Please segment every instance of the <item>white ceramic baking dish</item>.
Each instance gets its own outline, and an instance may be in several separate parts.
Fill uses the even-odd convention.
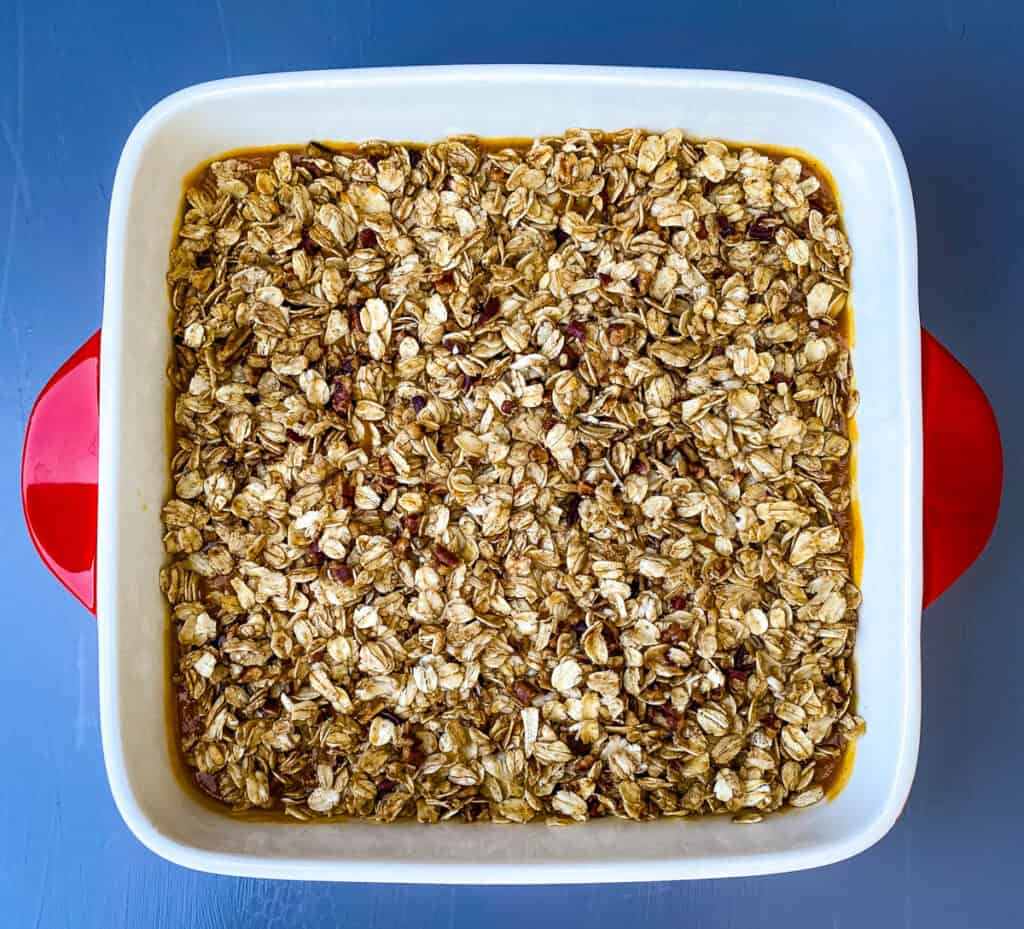
[[[364,881],[499,883],[629,881],[750,875],[818,866],[856,854],[882,837],[898,816],[908,795],[917,757],[920,704],[919,631],[922,607],[922,378],[913,205],[907,172],[896,141],[880,117],[860,100],[828,86],[780,77],[707,71],[500,66],[290,73],[228,80],[192,87],[163,100],[142,118],[126,143],[116,174],[110,209],[99,396],[98,526],[91,532],[95,424],[96,338],[59,372],[37,404],[26,443],[23,489],[30,530],[43,558],[89,607],[95,578],[103,746],[112,793],[124,820],[143,843],[167,859],[201,870],[263,877]],[[176,777],[168,740],[167,615],[156,581],[162,561],[160,511],[168,486],[165,368],[170,350],[165,274],[171,233],[180,204],[182,178],[201,161],[231,148],[318,139],[431,141],[455,133],[508,137],[558,133],[575,126],[681,128],[694,135],[797,147],[819,158],[836,177],[854,253],[855,365],[860,394],[857,487],[864,530],[863,605],[856,652],[860,711],[868,722],[848,784],[834,800],[743,828],[721,818],[636,824],[603,819],[577,827],[347,823],[315,825],[244,821],[213,811]],[[972,383],[958,389],[977,398],[980,418],[988,416],[988,460],[999,458],[985,398]],[[939,347],[925,343],[949,378],[969,379]],[[945,584],[980,550],[983,538],[942,579]],[[993,519],[977,505],[974,520],[985,537]],[[68,506],[77,506],[76,529],[69,529]]]

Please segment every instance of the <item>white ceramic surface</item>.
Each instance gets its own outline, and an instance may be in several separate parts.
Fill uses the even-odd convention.
[[[161,856],[192,868],[239,875],[330,880],[474,883],[534,883],[655,880],[761,874],[813,867],[852,856],[884,836],[907,798],[917,757],[920,707],[919,628],[921,613],[921,411],[915,227],[909,179],[896,141],[879,116],[858,99],[828,86],[772,76],[706,71],[500,66],[293,73],[228,80],[194,87],[167,98],[147,113],[132,132],[119,163],[111,202],[102,339],[98,556],[98,609],[102,735],[109,780],[119,811],[138,838]],[[559,133],[572,126],[680,128],[695,135],[799,147],[829,166],[840,190],[854,254],[855,368],[861,394],[858,487],[864,530],[863,606],[856,652],[860,710],[869,722],[848,784],[836,800],[741,828],[722,818],[633,824],[604,819],[578,827],[394,824],[302,825],[242,822],[208,810],[174,777],[166,732],[166,612],[155,580],[162,562],[160,512],[166,490],[168,453],[164,417],[169,337],[164,273],[184,175],[203,159],[232,148],[320,139],[432,141],[457,132],[492,137]]]

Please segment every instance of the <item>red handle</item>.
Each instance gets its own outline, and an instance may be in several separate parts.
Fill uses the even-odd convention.
[[[46,566],[90,612],[96,613],[96,530],[97,526],[99,371],[100,332],[96,333],[57,371],[40,394],[29,417],[23,451],[21,481],[23,507],[30,537]]]
[[[995,417],[985,394],[962,365],[926,331],[922,330],[923,427],[924,441],[924,606],[929,605],[965,571],[983,549],[996,522],[1002,485],[1002,450]],[[29,533],[46,566],[90,611],[95,613],[98,440],[99,331],[63,365],[40,394],[28,422],[22,465],[22,498]]]
[[[987,397],[965,368],[926,330],[922,330],[923,425],[924,437],[924,607],[929,605],[960,577],[981,552],[994,529],[1001,496],[1003,472],[1002,450],[997,422]]]

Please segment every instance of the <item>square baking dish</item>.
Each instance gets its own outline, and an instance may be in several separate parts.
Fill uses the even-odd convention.
[[[100,697],[104,754],[113,796],[127,825],[147,847],[169,860],[204,871],[275,878],[442,883],[536,883],[655,880],[750,875],[814,867],[855,855],[881,838],[896,820],[908,795],[917,757],[920,708],[919,638],[922,597],[922,376],[913,206],[907,172],[897,143],[882,119],[861,101],[832,87],[788,78],[724,72],[576,67],[472,66],[279,74],[228,80],[192,87],[163,100],[141,119],[124,147],[111,198],[102,340],[83,347],[92,365],[79,379],[95,378],[100,353],[98,515],[92,564],[54,554],[31,511],[33,433],[45,431],[30,421],[23,490],[30,531],[49,567],[90,607],[92,572],[99,629]],[[156,581],[164,559],[160,512],[168,491],[167,364],[170,352],[166,274],[170,239],[180,207],[183,177],[203,161],[225,150],[322,139],[352,141],[376,138],[426,143],[460,132],[487,137],[554,135],[574,126],[680,128],[695,136],[795,147],[818,158],[834,174],[854,255],[852,290],[856,329],[854,363],[859,393],[856,493],[863,522],[863,603],[856,649],[858,712],[868,720],[847,785],[833,800],[742,828],[723,818],[642,823],[601,820],[574,827],[355,822],[305,825],[234,818],[212,809],[180,781],[169,737],[167,610]],[[33,417],[43,419],[45,392]]]

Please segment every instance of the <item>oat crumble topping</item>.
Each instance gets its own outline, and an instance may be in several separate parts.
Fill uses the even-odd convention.
[[[323,815],[512,822],[730,812],[740,822],[819,801],[846,743],[864,728],[853,709],[852,655],[860,595],[852,579],[848,418],[857,401],[840,319],[848,295],[850,252],[833,197],[801,160],[669,133],[576,131],[499,151],[466,137],[418,148],[376,142],[338,152],[315,142],[301,150],[233,156],[211,164],[189,190],[168,273],[174,311],[172,495],[163,512],[167,556],[160,583],[172,608],[181,750],[200,787],[237,810],[275,807],[300,820]]]

